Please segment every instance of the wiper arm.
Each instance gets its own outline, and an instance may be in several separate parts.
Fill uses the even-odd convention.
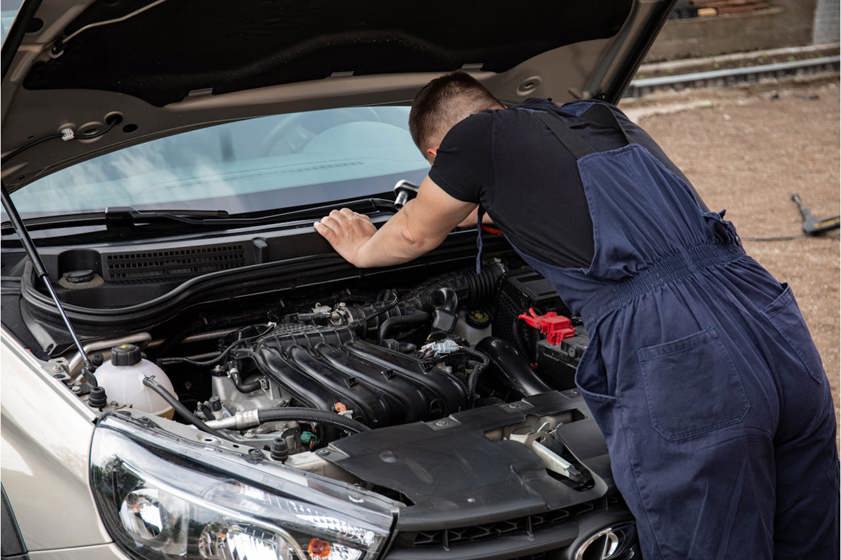
[[[224,210],[140,210],[130,207],[108,207],[103,214],[105,226],[109,229],[131,227],[145,224],[175,222],[193,225],[200,225],[209,221],[215,221],[226,218],[231,214]]]
[[[287,221],[310,220],[314,217],[322,217],[334,209],[344,206],[359,212],[388,210],[395,213],[399,208],[394,201],[376,198],[368,198],[340,203],[335,203],[255,216],[232,216],[225,210],[185,210],[138,210],[131,208],[106,208],[106,223],[117,224],[137,225],[146,223],[165,222],[176,222],[193,225],[226,226],[250,226]]]
[[[340,207],[347,207],[359,212],[382,211],[396,212],[399,208],[391,200],[375,198],[367,198],[336,204],[329,204],[276,213],[251,216],[231,215],[225,210],[163,209],[141,210],[130,207],[111,207],[102,212],[89,212],[66,215],[46,216],[31,218],[24,221],[28,230],[104,225],[110,230],[122,230],[157,224],[162,224],[213,227],[246,227],[286,221],[308,220],[325,215],[331,210]],[[2,222],[2,233],[10,233],[15,230],[10,222]]]

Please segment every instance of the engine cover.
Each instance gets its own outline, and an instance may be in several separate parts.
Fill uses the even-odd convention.
[[[254,349],[253,356],[260,370],[292,396],[300,405],[330,411],[348,409],[354,418],[372,427],[379,427],[442,417],[467,407],[468,391],[465,379],[439,364],[429,365],[415,356],[391,350],[385,347],[331,331],[323,334],[311,329],[305,337],[266,337]]]
[[[362,480],[403,495],[408,506],[400,513],[400,531],[418,531],[499,521],[515,515],[525,515],[567,508],[604,496],[612,485],[607,459],[607,449],[585,404],[576,391],[559,392],[552,391],[514,402],[472,409],[436,421],[396,426],[354,435],[334,442],[319,455]],[[544,463],[523,444],[491,435],[523,423],[530,417],[541,419],[549,417],[562,418],[556,436],[592,475],[595,482],[588,490],[579,491],[549,475]]]

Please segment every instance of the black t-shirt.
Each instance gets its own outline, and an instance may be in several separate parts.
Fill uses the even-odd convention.
[[[592,259],[594,250],[592,222],[574,156],[555,138],[545,124],[531,111],[509,108],[479,113],[466,118],[451,129],[442,141],[429,175],[432,180],[450,195],[462,201],[479,203],[515,246],[530,255],[551,264],[567,267],[588,267]],[[588,111],[594,102],[575,102],[559,107],[548,100],[535,100],[524,102],[522,108],[554,111],[565,119],[571,119],[584,140],[597,152],[621,147],[627,143],[620,131],[598,119],[588,119]],[[648,135],[611,106],[622,123],[630,141],[645,147],[678,174],[683,176]]]

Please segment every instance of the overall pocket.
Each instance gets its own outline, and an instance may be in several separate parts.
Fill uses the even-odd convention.
[[[764,312],[772,327],[778,332],[788,348],[806,371],[816,382],[821,383],[826,378],[820,356],[794,296],[793,292],[788,284],[782,284],[783,291],[769,304],[765,308]]]
[[[713,328],[707,328],[691,335],[669,342],[639,349],[637,355],[642,374],[646,400],[653,429],[666,439],[674,441],[686,439],[740,422],[749,410],[749,404],[741,379],[727,348]]]

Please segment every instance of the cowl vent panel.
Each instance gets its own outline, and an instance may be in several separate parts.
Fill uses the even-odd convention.
[[[240,267],[246,264],[245,250],[242,244],[221,245],[149,251],[117,253],[104,255],[103,277],[107,282],[120,283],[131,283],[159,281],[189,277]]]

